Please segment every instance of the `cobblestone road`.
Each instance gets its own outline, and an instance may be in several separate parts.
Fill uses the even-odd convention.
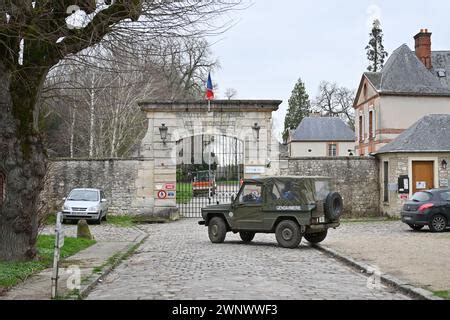
[[[294,250],[284,249],[277,246],[274,235],[257,235],[253,244],[243,245],[237,235],[228,234],[226,242],[216,246],[209,241],[206,228],[198,225],[195,219],[160,225],[150,225],[144,227],[150,236],[134,255],[120,266],[92,291],[87,299],[193,299],[212,300],[221,299],[230,300],[240,299],[245,300],[256,299],[260,300],[335,299],[408,299],[404,295],[394,292],[385,287],[373,290],[367,288],[367,278],[333,259],[304,244]]]

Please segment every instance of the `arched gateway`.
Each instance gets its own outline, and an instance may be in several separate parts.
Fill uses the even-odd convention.
[[[231,195],[238,190],[239,180],[243,178],[276,174],[278,170],[279,144],[272,134],[272,112],[278,110],[281,101],[269,100],[216,100],[211,102],[210,110],[206,101],[181,101],[171,102],[143,101],[138,104],[146,114],[148,121],[148,131],[142,142],[140,155],[142,160],[136,182],[137,194],[135,206],[143,213],[166,216],[178,213],[186,217],[199,217],[201,207],[210,203],[225,203],[230,201]]]

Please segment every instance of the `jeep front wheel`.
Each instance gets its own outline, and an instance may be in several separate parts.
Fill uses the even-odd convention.
[[[317,244],[323,241],[324,241],[327,236],[327,230],[317,233],[305,234],[305,236],[304,236],[307,241],[313,244]]]
[[[212,218],[208,225],[208,232],[210,240],[213,243],[223,243],[225,239],[227,231],[226,225],[224,220],[222,218],[218,217],[213,217],[215,218]]]
[[[281,247],[294,249],[298,247],[300,243],[302,238],[302,234],[301,234],[299,225],[295,222],[291,220],[285,220],[280,222],[276,228],[276,239],[278,243]]]
[[[244,231],[239,233],[241,238],[243,242],[248,243],[249,243],[254,239],[255,235],[255,233],[253,232],[244,232]]]

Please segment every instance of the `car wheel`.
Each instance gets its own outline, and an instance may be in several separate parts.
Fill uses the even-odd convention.
[[[298,247],[300,243],[302,238],[302,234],[301,234],[299,225],[295,222],[291,220],[285,220],[280,222],[276,228],[276,239],[278,243],[281,247],[294,249]]]
[[[223,243],[225,239],[227,231],[226,225],[224,220],[222,218],[218,217],[213,217],[215,218],[212,218],[208,225],[208,234],[211,242],[214,243]]]
[[[419,231],[423,229],[424,227],[425,226],[415,225],[409,224],[409,227],[415,231]]]
[[[438,214],[438,215],[433,216],[433,217],[430,222],[429,227],[432,232],[442,232],[446,229],[447,225],[447,219],[443,216]]]
[[[249,243],[253,240],[255,236],[255,232],[246,232],[244,231],[239,233],[241,238],[243,242],[248,243]]]
[[[107,219],[107,214],[106,212],[102,219],[102,221],[105,221],[106,223]]]
[[[341,196],[338,192],[332,192],[334,193],[329,193],[325,201],[324,205],[325,213],[326,217],[332,221],[337,221],[341,216],[343,212],[343,200]]]
[[[324,241],[327,236],[327,231],[329,230],[327,230],[317,233],[305,234],[304,236],[307,241],[313,244],[317,244],[323,241]]]
[[[100,213],[98,219],[97,218],[94,222],[94,224],[99,225],[101,224],[102,218],[102,213]]]

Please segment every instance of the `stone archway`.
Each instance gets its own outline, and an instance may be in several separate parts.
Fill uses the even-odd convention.
[[[171,102],[143,101],[138,104],[146,114],[148,121],[148,131],[141,144],[140,155],[142,159],[136,182],[137,196],[133,207],[140,208],[140,213],[162,216],[171,216],[177,213],[176,189],[177,141],[190,137],[207,134],[212,135],[221,135],[235,138],[244,142],[244,178],[277,174],[278,150],[279,144],[272,134],[272,112],[277,111],[282,101],[274,100],[216,100],[211,103],[210,112],[206,101],[179,101]]]

